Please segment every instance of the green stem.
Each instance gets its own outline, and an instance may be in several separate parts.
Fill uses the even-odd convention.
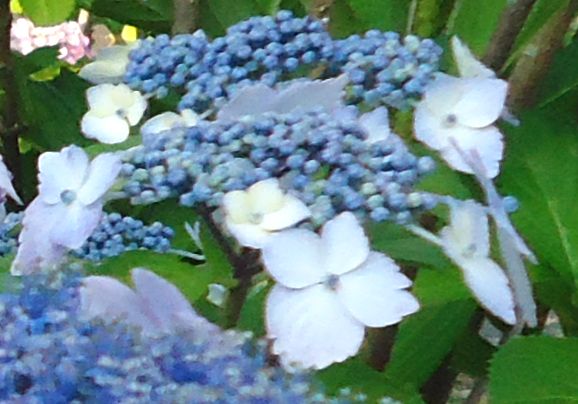
[[[0,86],[4,92],[4,103],[2,113],[0,119],[0,137],[2,141],[4,149],[4,157],[7,165],[14,177],[14,187],[21,194],[21,168],[19,144],[19,134],[21,130],[18,107],[19,103],[11,49],[10,48],[10,33],[12,22],[12,15],[10,11],[10,0],[0,0]]]

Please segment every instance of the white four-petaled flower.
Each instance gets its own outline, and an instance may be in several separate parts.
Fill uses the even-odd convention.
[[[83,117],[81,123],[81,131],[89,138],[95,139],[103,143],[111,144],[123,142],[128,138],[130,131],[130,127],[136,125],[141,119],[147,107],[147,102],[144,96],[138,91],[134,91],[124,84],[112,85],[114,84],[103,84],[92,87],[87,90],[87,99],[89,106],[89,110]]]
[[[503,151],[503,136],[493,124],[500,116],[504,108],[507,92],[508,83],[500,79],[475,77],[469,78],[458,78],[443,74],[438,74],[434,80],[426,89],[423,100],[416,106],[414,121],[416,138],[432,148],[439,151],[448,164],[456,170],[468,173],[473,173],[471,169],[452,144],[452,139],[463,151],[476,150],[482,159],[490,178],[495,177],[499,172]]]
[[[464,201],[450,200],[450,224],[442,229],[440,233],[441,245],[447,256],[462,270],[466,283],[483,307],[493,314],[509,324],[514,324],[516,320],[514,309],[514,300],[507,276],[500,266],[490,258],[490,240],[487,213],[486,208],[472,200]]]
[[[121,160],[116,154],[108,153],[99,155],[91,163],[85,151],[76,146],[69,146],[58,152],[46,152],[41,155],[38,162],[39,172],[39,194],[25,210],[22,231],[19,238],[20,246],[12,266],[12,274],[25,274],[33,272],[45,266],[56,264],[67,250],[81,247],[100,221],[102,213],[104,195],[115,181],[121,167]]]
[[[340,362],[357,353],[363,341],[366,327],[383,327],[400,322],[403,317],[415,312],[420,308],[417,300],[405,289],[411,286],[411,281],[399,271],[399,267],[389,258],[383,254],[370,251],[369,242],[355,216],[347,211],[326,223],[320,235],[304,229],[289,229],[274,235],[262,250],[265,267],[277,283],[268,296],[266,306],[266,320],[267,334],[273,341],[272,349],[286,367],[324,368],[336,362]]]
[[[283,193],[276,179],[267,179],[254,184],[245,191],[233,191],[224,195],[223,203],[225,218],[225,224],[230,233],[234,236],[241,245],[254,248],[262,248],[270,236],[275,232],[292,226],[310,216],[310,212],[304,203],[294,196]]]

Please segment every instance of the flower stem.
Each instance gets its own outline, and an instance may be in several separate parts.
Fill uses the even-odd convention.
[[[194,31],[198,28],[199,8],[199,0],[173,0],[174,14],[174,19],[172,29],[172,35],[189,33]]]
[[[2,141],[4,149],[4,156],[7,165],[14,177],[14,187],[21,195],[21,174],[19,141],[19,134],[21,130],[21,125],[19,121],[18,103],[18,95],[10,44],[10,33],[12,22],[12,15],[10,9],[10,0],[0,0],[0,87],[4,92],[3,110],[0,119],[0,137]]]
[[[531,107],[535,102],[536,92],[540,84],[547,73],[553,61],[556,52],[560,49],[563,44],[563,39],[567,32],[578,9],[578,0],[570,0],[567,6],[551,17],[549,21],[544,25],[531,43],[526,47],[524,52],[518,61],[510,77],[510,91],[508,103],[513,109],[518,109],[526,107]]]
[[[534,5],[537,0],[518,0],[504,10],[497,28],[493,35],[488,49],[482,61],[492,69],[497,71],[501,69],[508,59],[510,52]]]
[[[238,321],[245,301],[252,283],[252,279],[254,275],[261,271],[260,256],[259,251],[251,249],[243,249],[239,254],[235,251],[213,219],[211,211],[207,208],[203,206],[198,208],[198,212],[202,217],[212,235],[225,254],[233,269],[233,276],[238,282],[236,286],[231,289],[226,308],[225,309],[225,327],[228,328],[234,327]]]

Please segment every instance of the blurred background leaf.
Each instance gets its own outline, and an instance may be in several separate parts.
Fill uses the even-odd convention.
[[[35,25],[42,26],[48,26],[57,24],[67,20],[75,9],[75,0],[18,0],[21,6],[25,15],[33,21]]]

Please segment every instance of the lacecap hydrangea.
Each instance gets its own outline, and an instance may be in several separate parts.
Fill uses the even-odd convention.
[[[96,321],[86,322],[78,316],[79,304],[78,290],[82,277],[64,271],[57,276],[31,276],[24,279],[23,284],[17,291],[0,293],[0,401],[7,402],[63,403],[68,402],[133,402],[137,403],[158,402],[224,403],[240,401],[250,403],[270,403],[289,402],[293,403],[350,402],[356,401],[356,397],[330,399],[310,384],[306,376],[299,374],[289,375],[277,368],[268,367],[263,345],[252,343],[245,334],[234,332],[205,333],[197,329],[169,335],[150,337],[120,322],[105,323]]]

